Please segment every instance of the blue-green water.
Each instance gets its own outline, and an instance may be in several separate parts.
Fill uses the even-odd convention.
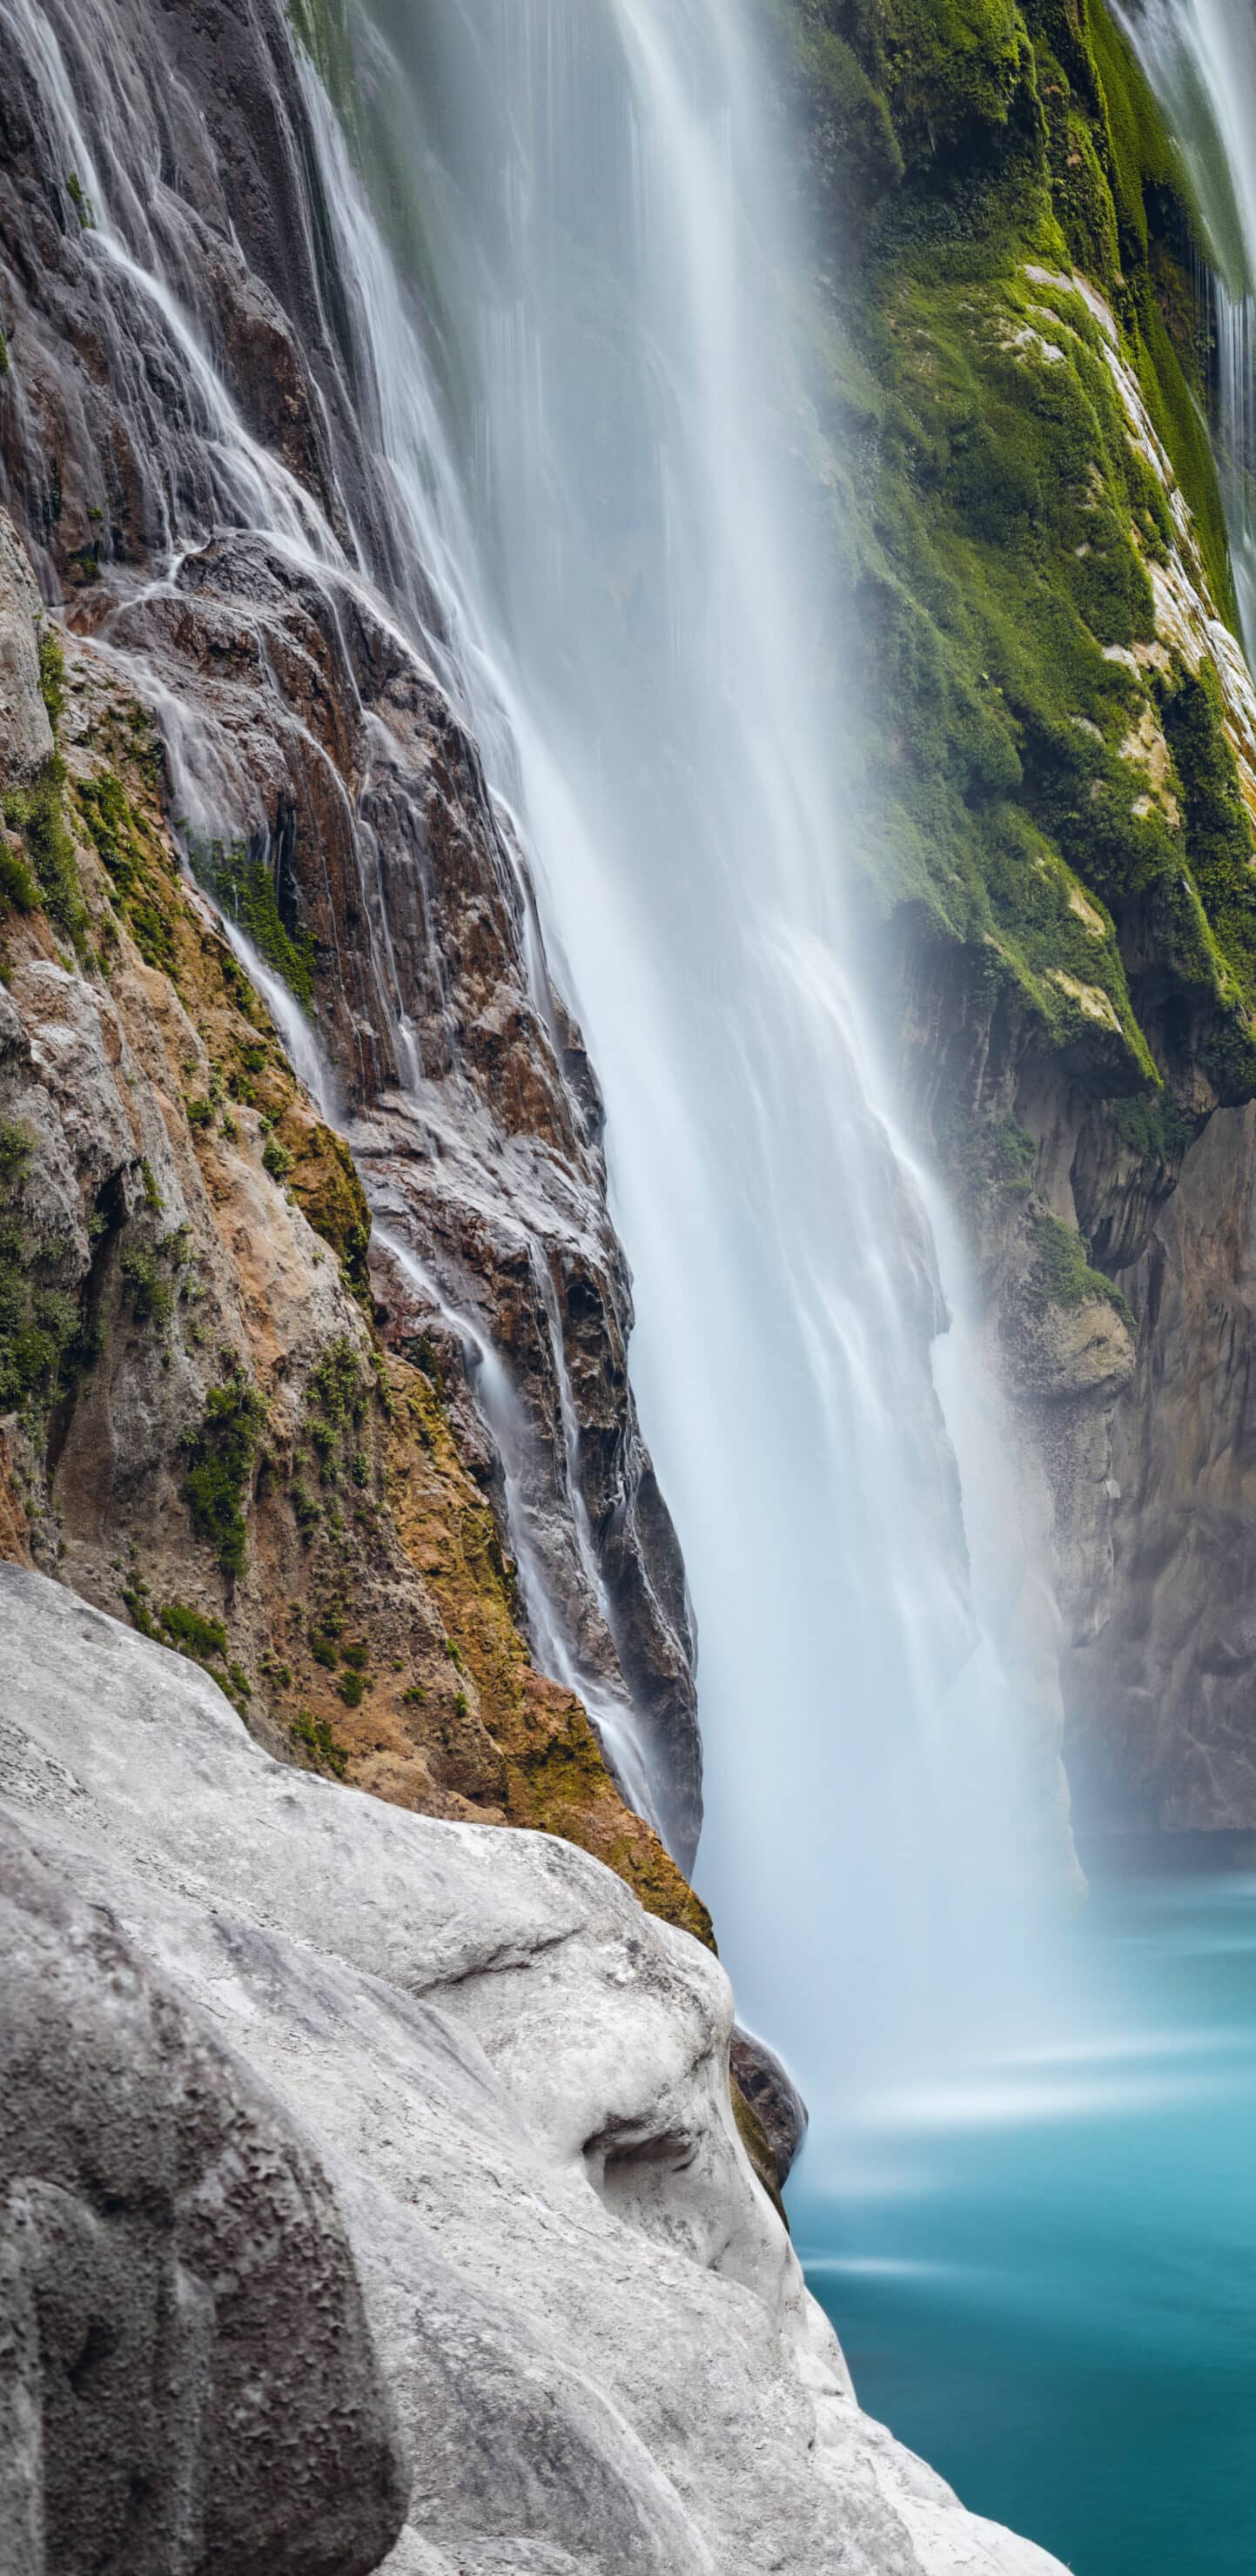
[[[1256,1869],[1248,1852],[1240,1869],[1144,1870],[1099,1887],[1071,1938],[1067,1972],[1012,2047],[987,2064],[892,2100],[848,2130],[812,2138],[789,2194],[794,2233],[813,2288],[841,2333],[862,2403],[943,2472],[970,2507],[1021,2529],[1083,2576],[1247,2576],[1256,2573]]]

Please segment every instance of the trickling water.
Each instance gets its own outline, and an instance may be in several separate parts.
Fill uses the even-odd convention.
[[[1217,379],[1216,447],[1230,536],[1241,622],[1249,656],[1256,652],[1256,151],[1251,134],[1256,95],[1256,19],[1241,0],[1126,0],[1116,9],[1182,144],[1217,268],[1214,285]]]
[[[385,534],[329,465],[322,503],[244,425],[197,320],[197,242],[178,194],[158,182],[150,106],[111,82],[98,12],[0,0],[0,23],[37,65],[46,108],[97,217],[89,247],[109,365],[139,428],[154,596],[194,574],[194,550],[227,531],[313,588],[338,620],[362,602],[408,655],[422,655],[473,720],[518,885],[537,1018],[551,1011],[531,884],[550,961],[577,1006],[606,1097],[613,1205],[635,1278],[634,1386],[684,1550],[698,1620],[710,1797],[701,1871],[746,2013],[788,2047],[817,2106],[851,2082],[859,2049],[883,2068],[947,2046],[1008,1939],[990,1915],[1027,1867],[1020,1715],[970,1602],[957,1478],[929,1363],[942,1312],[926,1197],[895,1135],[844,902],[844,759],[834,491],[799,382],[792,327],[804,262],[781,230],[779,145],[762,116],[763,75],[732,0],[348,0],[358,89],[343,126],[306,65],[318,187],[302,218],[329,247],[354,412],[388,496]],[[537,1651],[585,1695],[638,1803],[666,1811],[656,1756],[565,1620],[512,1389],[483,1329],[458,1316],[500,1447]],[[127,586],[98,633],[157,712],[192,828],[257,830],[257,791],[221,721],[203,725],[136,632]],[[548,1266],[533,1266],[549,1325],[569,1526],[589,1620],[610,1622],[582,1496],[579,1436]],[[353,825],[379,989],[395,1001],[397,1061],[436,1138],[444,1111],[399,995],[367,832]],[[981,1409],[955,1406],[956,1368],[947,1380],[972,1532],[993,1518]],[[294,1049],[310,1041],[277,991]],[[449,1278],[423,1285],[451,1311]],[[134,357],[136,313],[153,344]]]
[[[967,1600],[954,1474],[926,1358],[940,1315],[930,1230],[917,1181],[893,1134],[846,915],[839,640],[832,631],[833,500],[807,471],[808,423],[790,340],[797,252],[779,230],[780,176],[758,106],[762,76],[735,9],[711,0],[462,0],[455,7],[358,0],[357,163],[394,240],[386,254],[340,140],[323,126],[331,200],[362,338],[360,373],[422,560],[441,567],[451,611],[447,671],[467,697],[495,781],[532,853],[550,957],[561,959],[606,1095],[613,1206],[635,1277],[633,1375],[647,1435],[679,1528],[697,1614],[708,1793],[700,1871],[746,2011],[788,2046],[815,2094],[849,2080],[858,2027],[871,2055],[941,2044],[989,1936],[989,1889],[1026,1871],[1015,1708]]]

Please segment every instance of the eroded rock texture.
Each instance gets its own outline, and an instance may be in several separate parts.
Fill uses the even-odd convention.
[[[349,2229],[370,2322],[415,2464],[408,2523],[389,2565],[395,2576],[570,2576],[760,2576],[787,2568],[821,2576],[1049,2576],[1042,2552],[964,2514],[942,2482],[858,2412],[838,2347],[745,2160],[727,2098],[731,1995],[718,1963],[686,1935],[647,1917],[617,1878],[564,1843],[415,1816],[273,1764],[206,1676],[28,1571],[3,1567],[0,1588],[8,1676],[0,1805],[91,1903],[125,1904],[130,1941],[261,2077],[317,2146]]]
[[[479,1383],[485,1346],[504,1360],[517,1422],[517,1459],[479,1431],[477,1463],[503,1528],[507,1482],[528,1537],[520,1599],[534,1642],[562,1633],[564,1674],[597,1709],[610,1747],[640,1745],[631,1795],[650,1804],[682,1865],[692,1860],[701,1808],[692,1639],[676,1540],[640,1438],[625,1365],[632,1299],[607,1211],[597,1088],[541,953],[523,861],[486,789],[479,753],[435,666],[444,659],[441,617],[387,481],[367,448],[372,401],[314,173],[310,98],[280,0],[172,11],[92,6],[19,12],[0,113],[0,231],[8,371],[0,381],[0,486],[45,591],[82,642],[74,670],[128,686],[155,718],[169,773],[166,794],[206,882],[268,956],[289,1037],[332,1125],[349,1133],[369,1199],[398,1253],[374,1272],[381,1323],[395,1345],[438,1344],[446,1374]],[[18,784],[46,739],[9,728],[5,781]]]
[[[1186,1155],[1178,1185],[1158,1214],[1129,1284],[1141,1320],[1136,1371],[1116,1416],[1113,1446],[1115,1574],[1112,1615],[1078,1650],[1070,1680],[1072,1762],[1084,1790],[1083,1818],[1092,1830],[1206,1831],[1249,1826],[1256,1820],[1256,1640],[1252,1608],[1256,1568],[1256,1417],[1253,1376],[1256,1294],[1252,1213],[1256,1198],[1256,1115],[1250,1110],[1217,1112]]]
[[[46,694],[56,711],[56,742],[0,837],[0,856],[28,882],[5,927],[8,968],[0,1018],[0,1550],[58,1570],[76,1589],[212,1666],[270,1749],[429,1812],[550,1825],[634,1876],[646,1898],[701,1930],[704,1916],[651,1827],[621,1802],[578,1697],[534,1669],[519,1623],[517,1583],[493,1513],[494,1460],[469,1404],[456,1337],[444,1336],[444,1366],[424,1338],[382,1352],[367,1271],[369,1214],[353,1158],[292,1070],[268,1007],[207,902],[182,871],[165,815],[165,762],[151,721],[111,664],[75,639],[57,647]],[[8,619],[27,732],[47,726],[34,607],[29,579]],[[51,893],[26,865],[47,868],[49,843],[62,851]]]
[[[289,2119],[99,1905],[88,1905],[40,1855],[39,1840],[0,1819],[0,1935],[5,1963],[0,2038],[0,2563],[7,2576],[72,2576],[107,2567],[133,2575],[368,2576],[400,2531],[411,2481],[342,2221],[316,2155]]]

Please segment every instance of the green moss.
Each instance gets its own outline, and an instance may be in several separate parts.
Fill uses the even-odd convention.
[[[39,890],[29,866],[7,841],[0,840],[0,919],[11,912],[29,913],[39,908]],[[9,797],[5,802],[5,820],[9,820],[9,808],[13,800]]]
[[[58,734],[65,704],[65,673],[64,650],[59,632],[46,623],[40,630],[38,650],[41,692],[54,736]]]
[[[308,54],[351,136],[356,129],[357,111],[355,68],[344,0],[287,0],[287,16],[298,41]]]
[[[1171,1097],[1162,1095],[1153,1099],[1132,1098],[1113,1102],[1108,1113],[1112,1129],[1120,1144],[1143,1159],[1167,1165],[1178,1163],[1197,1131],[1198,1121],[1191,1119]]]
[[[91,201],[87,195],[76,172],[70,171],[66,183],[67,191],[77,215],[80,228],[86,230],[94,227],[95,216]]]
[[[212,1549],[222,1571],[233,1577],[242,1571],[246,1559],[247,1533],[243,1505],[266,1415],[263,1401],[234,1358],[222,1384],[209,1389],[201,1425],[185,1442],[189,1465],[182,1490],[197,1536]]]
[[[334,1736],[329,1719],[301,1710],[293,1721],[291,1731],[294,1740],[306,1750],[316,1768],[327,1771],[342,1781],[347,1773],[349,1749]]]
[[[86,932],[87,918],[81,895],[74,842],[66,823],[65,796],[68,772],[58,751],[47,759],[33,785],[25,791],[11,791],[4,799],[4,820],[22,833],[30,863],[30,874],[9,868],[8,901],[23,911],[32,908],[28,898],[31,877],[40,903],[52,922],[77,946]]]
[[[251,853],[246,844],[192,843],[189,850],[195,875],[231,920],[245,933],[261,958],[277,972],[307,1012],[312,1006],[316,958],[315,942],[303,924],[289,928],[281,917],[274,881],[264,859]]]
[[[278,1139],[270,1137],[263,1150],[262,1161],[266,1172],[279,1183],[285,1182],[292,1168],[293,1156]]]
[[[65,1289],[59,1276],[71,1256],[70,1247],[46,1238],[37,1227],[23,1191],[36,1139],[16,1122],[0,1121],[0,1412],[42,1405],[69,1390],[99,1354],[99,1340],[76,1289]]]
[[[1032,1309],[1042,1314],[1052,1305],[1070,1309],[1092,1300],[1102,1300],[1111,1306],[1132,1333],[1136,1330],[1135,1320],[1125,1297],[1112,1280],[1089,1265],[1085,1248],[1078,1234],[1048,1213],[1040,1211],[1033,1220],[1034,1262],[1027,1297]]]
[[[107,771],[77,785],[77,798],[82,822],[110,876],[124,918],[145,963],[177,979],[177,965],[170,900],[175,872],[168,854],[147,834],[116,776]]]
[[[196,1661],[207,1662],[225,1656],[227,1640],[226,1629],[220,1620],[204,1615],[192,1607],[176,1600],[163,1605],[158,1614],[161,1628],[172,1643],[185,1649]]]
[[[1256,868],[1253,864],[1252,833],[1232,753],[1223,733],[1221,692],[1212,668],[1204,663],[1196,676],[1182,669],[1163,699],[1163,722],[1181,785],[1190,869],[1219,946],[1249,1009],[1256,1010]]]
[[[1180,825],[1140,756],[1122,757],[1152,703],[1152,685],[1124,662],[1155,638],[1150,567],[1176,538],[1163,483],[1131,442],[1102,327],[1080,295],[1027,273],[1083,271],[1109,299],[1121,349],[1187,499],[1217,605],[1235,614],[1221,502],[1204,420],[1208,356],[1197,283],[1204,240],[1176,150],[1129,47],[1098,0],[762,0],[801,120],[820,225],[838,229],[840,255],[816,287],[803,428],[832,508],[832,566],[850,581],[863,783],[850,819],[878,908],[918,904],[944,937],[965,943],[992,996],[1005,985],[1097,1090],[1150,1094],[1203,1060],[1227,1099],[1256,1084],[1249,1011],[1248,928],[1237,846],[1184,797]],[[1155,1060],[1170,1023],[1155,996],[1180,982],[1190,1023],[1179,1064]],[[840,144],[855,178],[849,202],[835,211],[832,162]],[[1157,1012],[1152,1036],[1139,1022],[1144,992]]]

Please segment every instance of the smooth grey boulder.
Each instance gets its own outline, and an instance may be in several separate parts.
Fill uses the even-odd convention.
[[[369,2576],[401,2529],[410,2482],[390,2396],[372,2345],[352,2253],[324,2171],[290,2121],[137,1952],[107,1910],[82,1902],[11,1821],[0,1817],[0,2566],[4,2576],[321,2576]]]
[[[554,1838],[413,1815],[269,1760],[204,1673],[23,1569],[0,1565],[0,1624],[7,1689],[0,1711],[0,1808],[25,1817],[86,1893],[117,1908],[133,1941],[202,2009],[317,2141],[344,2215],[415,2470],[407,2523],[388,2576],[821,2576],[1050,2576],[1054,2561],[964,2510],[941,2480],[859,2412],[833,2332],[807,2292],[788,2238],[751,2173],[733,2121],[727,2076],[733,1998],[721,1967],[698,1943],[651,1917],[601,1864]]]

